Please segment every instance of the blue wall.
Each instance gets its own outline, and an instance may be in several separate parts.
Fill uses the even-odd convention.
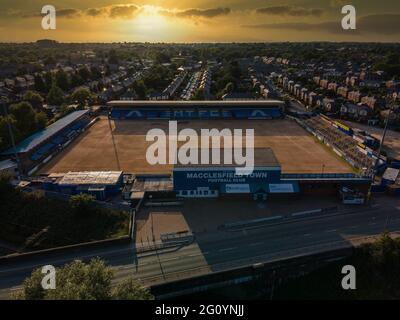
[[[280,183],[281,170],[254,170],[253,174],[248,176],[236,176],[234,168],[228,168],[224,169],[218,170],[180,171],[174,170],[173,177],[175,191],[186,190],[195,190],[200,187],[208,187],[212,190],[222,190],[225,184],[249,184],[252,190],[256,189],[262,186],[266,188],[268,183]]]
[[[223,110],[217,109],[176,109],[172,110],[158,109],[113,109],[111,112],[111,119],[149,119],[147,118],[156,119],[163,119],[167,120],[174,119],[278,119],[283,117],[283,114],[279,108],[224,108]]]

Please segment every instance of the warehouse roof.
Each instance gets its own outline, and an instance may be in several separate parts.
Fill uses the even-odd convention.
[[[387,168],[383,176],[383,179],[394,182],[396,181],[399,175],[400,171],[399,169],[391,168]]]
[[[244,165],[235,163],[235,157],[232,151],[232,164],[225,164],[224,149],[209,149],[209,164],[202,164],[200,160],[201,156],[201,152],[200,149],[198,150],[199,158],[198,164],[182,164],[180,163],[176,164],[174,169],[195,168],[231,168],[244,167]],[[254,168],[280,168],[280,164],[271,148],[254,148]],[[220,159],[219,164],[212,164],[212,155],[213,151],[220,152]],[[248,151],[243,150],[243,154]]]
[[[148,178],[144,178],[136,179],[132,187],[131,191],[134,192],[141,192],[145,191],[147,192],[168,191],[173,191],[173,182],[171,178],[158,178],[146,177]]]
[[[93,171],[89,172],[69,172],[60,179],[58,183],[60,185],[113,185],[117,184],[119,180],[122,175],[122,171]]]
[[[284,102],[277,100],[259,100],[237,101],[172,101],[139,101],[135,100],[127,101],[129,100],[123,101],[118,100],[116,101],[111,101],[106,104],[112,107],[124,107],[128,108],[139,107],[200,107],[240,107],[244,108],[249,107],[269,107],[284,106]]]
[[[42,130],[37,132],[25,139],[16,146],[16,153],[24,153],[29,152],[54,135],[65,128],[72,123],[81,117],[89,112],[88,110],[81,110],[73,112]],[[4,155],[9,155],[14,153],[14,149],[11,148],[2,153]]]

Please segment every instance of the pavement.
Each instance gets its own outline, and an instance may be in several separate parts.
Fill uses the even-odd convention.
[[[296,219],[283,223],[273,224],[250,230],[245,230],[237,232],[215,232],[198,234],[194,243],[186,246],[136,254],[133,244],[119,246],[106,249],[86,250],[76,254],[56,255],[44,258],[36,258],[28,262],[19,262],[0,266],[0,299],[6,299],[11,291],[19,288],[24,278],[28,276],[33,269],[48,264],[59,266],[77,258],[85,260],[98,256],[104,259],[113,266],[115,273],[115,282],[119,282],[131,276],[139,280],[146,286],[218,271],[226,270],[260,262],[265,262],[355,245],[374,239],[386,230],[396,234],[400,232],[400,203],[398,199],[384,197],[378,200],[372,207],[354,207],[354,211],[327,216]]]

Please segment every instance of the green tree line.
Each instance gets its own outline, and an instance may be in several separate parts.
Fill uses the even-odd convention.
[[[23,283],[23,289],[11,295],[11,299],[24,300],[151,300],[154,298],[148,289],[144,287],[132,278],[123,281],[115,286],[112,286],[112,281],[114,277],[114,271],[101,260],[96,258],[87,263],[77,260],[56,269],[55,278],[55,288],[45,290],[42,286],[43,275],[40,269],[34,270],[31,275]]]

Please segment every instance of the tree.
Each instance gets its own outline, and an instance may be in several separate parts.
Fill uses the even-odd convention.
[[[110,268],[106,266],[104,262],[99,259],[92,259],[87,265],[81,261],[77,260],[70,263],[61,268],[56,268],[56,289],[43,290],[41,283],[43,276],[40,269],[34,270],[30,277],[25,280],[23,284],[23,289],[15,298],[30,300],[41,300],[45,299],[54,300],[109,300],[111,296],[111,281],[113,274]]]
[[[135,82],[133,87],[135,91],[139,98],[140,99],[145,99],[146,97],[146,93],[147,89],[145,83],[144,85],[144,81],[140,80]]]
[[[120,62],[119,61],[116,51],[113,49],[111,50],[110,51],[108,57],[108,63],[111,64],[116,65]]]
[[[92,80],[96,80],[100,79],[102,75],[98,68],[94,67],[96,66],[91,66],[91,67],[90,71]]]
[[[235,84],[233,82],[229,82],[225,87],[224,90],[225,93],[232,93],[235,89]]]
[[[56,64],[56,60],[53,56],[49,56],[44,60],[44,64],[47,65],[51,65]]]
[[[41,95],[29,90],[24,94],[23,100],[28,102],[36,109],[40,109],[42,108],[44,99],[43,99]]]
[[[113,293],[113,299],[118,300],[151,300],[154,298],[151,294],[149,290],[140,285],[138,282],[131,278],[127,280],[126,280],[118,285],[114,290]]]
[[[84,88],[77,88],[73,93],[71,97],[72,101],[78,103],[80,107],[84,107],[87,103],[90,103],[93,99],[93,97],[91,93],[88,89]]]
[[[191,99],[191,100],[196,101],[201,101],[205,99],[205,97],[204,90],[200,89],[198,89],[195,93]]]
[[[7,173],[0,173],[0,199],[2,200],[4,199],[5,200],[8,196],[14,192],[14,189],[10,182],[11,178],[11,175]]]
[[[53,84],[47,96],[47,102],[51,105],[61,105],[64,101],[64,94],[63,92],[57,85]]]
[[[26,279],[23,283],[23,291],[18,291],[12,294],[10,298],[17,300],[41,300],[45,299],[46,291],[42,287],[41,282],[43,278],[43,274],[42,274],[40,269],[35,269],[32,273],[30,277]]]
[[[56,269],[56,289],[44,290],[41,285],[43,275],[40,269],[33,271],[30,277],[24,281],[22,290],[12,296],[14,299],[37,300],[102,300],[119,299],[130,300],[134,299],[139,300],[147,300],[152,299],[150,292],[131,279],[122,283],[112,290],[111,284],[114,274],[110,267],[105,264],[101,259],[97,258],[87,263],[77,260]]]
[[[24,136],[30,133],[36,129],[36,114],[34,110],[29,102],[23,102],[11,105],[9,110],[11,115],[15,118],[16,122],[16,126],[19,132]]]
[[[57,86],[63,90],[66,91],[70,88],[69,79],[67,73],[61,69],[57,71],[55,79],[56,83]]]
[[[46,90],[46,85],[42,77],[38,74],[34,76],[35,86],[36,91],[41,92],[45,92]]]
[[[42,129],[46,127],[48,120],[48,118],[46,114],[47,113],[41,112],[37,113],[36,114],[36,126],[38,130]]]
[[[51,91],[50,90],[53,85],[53,77],[51,73],[49,72],[48,72],[44,75],[45,89],[46,87],[45,91],[47,92]]]
[[[80,68],[78,72],[80,76],[84,81],[88,81],[90,79],[91,75],[91,74],[87,67],[85,66],[84,66]]]
[[[155,62],[156,64],[169,63],[170,61],[170,56],[165,52],[161,51],[157,51],[156,55],[155,56]]]
[[[1,116],[0,117],[0,150],[2,150],[10,146],[11,142],[8,129],[8,123],[6,122],[10,122],[14,135],[16,138],[18,141],[21,135],[21,134],[17,128],[16,126],[17,122],[14,117],[10,116],[8,118]]]
[[[70,198],[69,202],[72,208],[79,214],[87,214],[94,206],[95,197],[91,195],[82,193],[84,194],[81,194],[75,195]]]
[[[84,82],[80,75],[76,73],[73,73],[71,77],[71,86],[72,88],[77,87],[83,84]]]

